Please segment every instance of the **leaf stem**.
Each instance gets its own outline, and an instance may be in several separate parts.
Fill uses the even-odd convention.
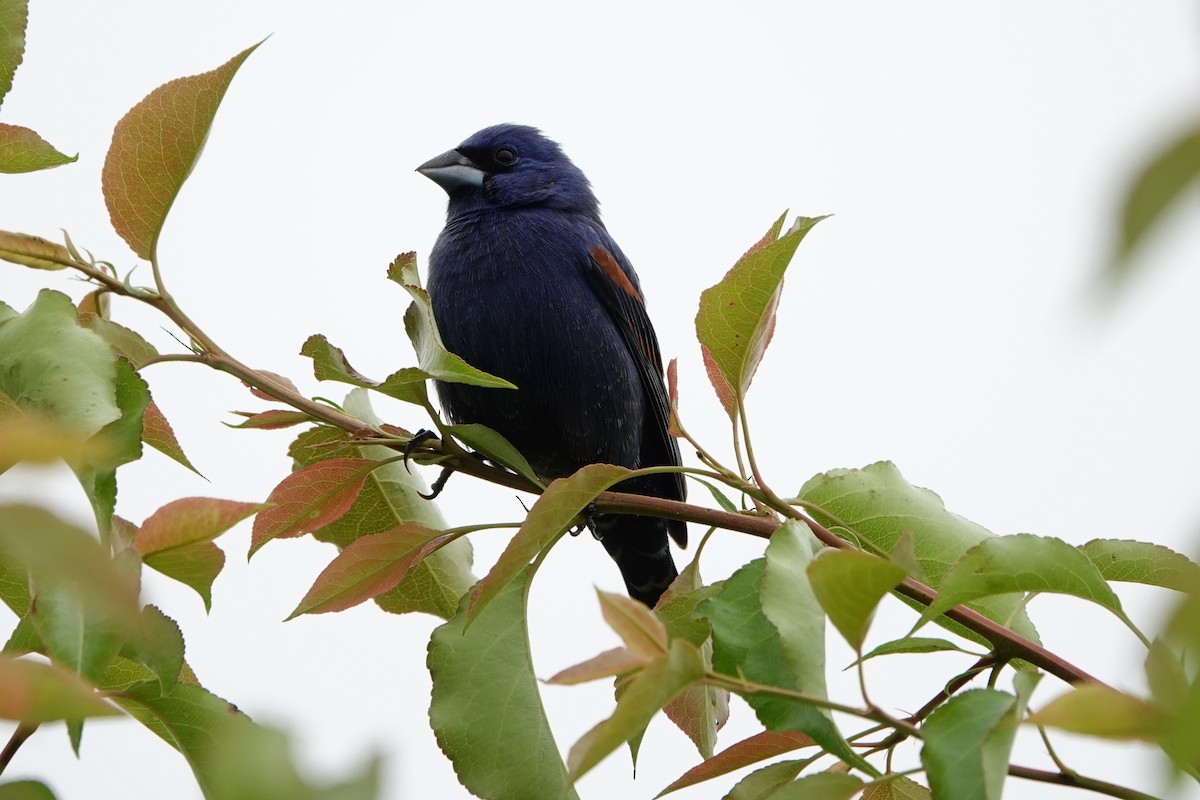
[[[15,730],[0,755],[0,774],[2,774],[14,757],[19,749],[33,734],[38,728],[37,724],[20,723]]]

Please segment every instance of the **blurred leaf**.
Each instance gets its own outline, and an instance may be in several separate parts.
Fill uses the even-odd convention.
[[[909,484],[891,462],[879,462],[859,470],[835,470],[815,476],[804,485],[799,493],[814,520],[827,527],[844,529],[852,535],[851,541],[879,554],[891,554],[906,533],[911,533],[915,558],[931,589],[940,590],[944,575],[970,548],[994,536],[986,529],[946,510],[940,498],[934,492]],[[1010,594],[970,603],[969,607],[1008,627],[1030,641],[1041,642],[1023,607],[1021,594]],[[974,642],[989,645],[982,637],[945,617],[939,617],[935,623]],[[925,607],[901,597],[922,612]]]
[[[33,130],[22,126],[0,123],[0,173],[14,174],[30,172],[52,168],[77,161],[78,155],[68,156],[60,152]]]
[[[863,784],[862,780],[852,775],[830,771],[803,777],[780,788],[770,795],[771,800],[849,800],[861,791]]]
[[[767,800],[778,789],[794,780],[809,762],[800,760],[779,762],[763,767],[751,773],[739,781],[725,797],[724,800]]]
[[[92,687],[72,672],[58,665],[8,656],[0,656],[0,718],[33,725],[60,720],[78,721],[90,717],[117,715],[119,712],[103,700]]]
[[[157,88],[135,106],[117,123],[102,173],[103,192],[114,228],[138,256],[149,261],[155,260],[158,238],[168,213],[185,181],[198,161],[218,107],[232,79],[241,65],[258,45],[253,45],[216,69],[202,74],[173,80]]]
[[[361,537],[351,542],[322,572],[288,619],[307,613],[325,613],[345,610],[390,590],[405,578],[414,565],[457,538],[457,534],[449,534],[412,524],[405,524],[390,530]]]
[[[107,345],[98,336],[78,326],[74,306],[66,295],[43,288],[26,312],[0,325],[0,389],[26,411],[40,413],[81,435],[91,436],[122,415],[115,399],[116,359]]]
[[[99,679],[136,625],[129,613],[121,615],[102,605],[90,602],[88,597],[72,585],[53,581],[38,584],[30,618],[51,659],[94,684]]]
[[[934,796],[956,800],[1000,800],[1016,726],[1011,713],[1016,706],[1013,695],[990,689],[979,689],[964,692],[950,699],[933,713],[922,727],[924,741],[921,756]]]
[[[324,788],[314,787],[302,777],[287,739],[281,732],[253,725],[238,726],[215,744],[209,776],[211,789],[206,793],[206,800],[372,800],[378,796],[380,766],[377,759],[369,760],[356,777],[345,783]]]
[[[545,715],[529,649],[526,613],[526,591],[530,572],[526,569],[507,585],[467,628],[465,600],[451,620],[433,631],[429,646],[428,664],[433,680],[429,719],[442,752],[451,760],[458,778],[469,792],[487,800],[578,797],[568,784],[567,775]]]
[[[861,551],[843,550],[829,550],[818,557],[808,567],[807,572],[816,598],[833,624],[852,647],[860,652],[875,609],[881,599],[899,584],[905,577],[905,569],[901,566]]]
[[[271,539],[296,537],[319,529],[342,517],[349,511],[362,488],[370,472],[378,466],[376,461],[364,458],[338,458],[318,462],[290,474],[273,489],[265,502],[271,506],[257,516],[254,523],[250,551],[251,556]]]
[[[55,796],[49,787],[39,781],[29,780],[21,780],[8,783],[0,784],[0,800],[55,800]]]
[[[698,612],[709,619],[713,632],[713,667],[719,673],[741,680],[798,691],[800,686],[785,655],[778,631],[764,613],[759,596],[759,589],[766,566],[766,559],[756,559],[737,570],[724,584],[720,592],[699,605]],[[860,764],[862,760],[850,749],[831,720],[817,707],[788,698],[757,692],[744,694],[744,699],[755,711],[760,722],[770,731],[794,731],[808,734],[826,751],[849,763]]]
[[[656,797],[721,776],[750,765],[805,747],[815,746],[815,742],[804,734],[793,732],[775,732],[765,731],[728,747],[723,751],[689,770],[660,792]]]
[[[1016,592],[1035,592],[1069,594],[1101,605],[1125,619],[1119,600],[1101,575],[1084,554],[1060,539],[1023,534],[987,539],[966,552],[943,577],[936,599],[922,615],[922,621],[927,621],[959,604],[995,595]]]
[[[202,477],[201,473],[194,467],[182,449],[170,424],[151,398],[143,415],[143,429],[142,434],[143,442],[171,458]]]
[[[79,313],[79,321],[81,326],[95,333],[105,341],[116,355],[125,357],[136,366],[149,359],[158,355],[158,351],[137,332],[93,313]]]
[[[20,618],[24,618],[30,607],[31,597],[28,582],[28,574],[24,567],[14,561],[10,563],[11,557],[0,548],[0,599]],[[0,505],[0,514],[6,508]]]
[[[701,294],[699,311],[696,317],[696,330],[709,375],[726,411],[733,417],[737,400],[745,395],[773,334],[784,274],[800,242],[811,228],[823,218],[799,217],[787,234],[779,235],[786,217],[786,212],[775,223],[765,236],[737,261],[721,281]]]
[[[99,528],[105,531],[110,529],[115,508],[117,490],[116,470],[119,466],[139,459],[142,454],[142,417],[151,397],[147,386],[127,359],[119,358],[116,365],[115,397],[121,416],[101,429],[97,436],[102,437],[107,448],[102,455],[71,466],[93,506]]]
[[[22,61],[24,49],[28,15],[28,0],[6,0],[0,4],[0,105],[12,86],[15,72]]]
[[[1121,226],[1115,254],[1107,266],[1105,277],[1114,282],[1126,279],[1134,263],[1130,256],[1141,242],[1200,175],[1200,126],[1193,126],[1150,158],[1129,187],[1121,214]]]
[[[867,786],[862,795],[862,800],[933,800],[929,789],[906,777],[901,776],[890,780],[884,781]]]
[[[69,252],[62,246],[48,241],[42,238],[24,234],[0,230],[0,259],[20,265],[43,270],[63,270],[72,260]]]
[[[668,431],[669,435],[679,438],[683,437],[684,433],[679,416],[678,375],[677,358],[671,358],[667,366],[666,375],[669,403],[669,412]]]
[[[566,531],[584,509],[601,493],[628,475],[629,469],[607,464],[593,464],[582,468],[571,476],[553,481],[534,504],[516,535],[511,539],[491,572],[477,583],[471,591],[467,617],[468,624],[544,549],[549,546]]]
[[[1057,698],[1037,712],[1026,718],[1028,724],[1043,725],[1081,734],[1110,739],[1125,740],[1161,741],[1165,722],[1164,714],[1145,701],[1101,685],[1090,684],[1080,686]]]
[[[1078,548],[1100,572],[1105,580],[1112,581],[1134,582],[1183,591],[1200,575],[1200,567],[1185,556],[1159,544],[1127,540],[1111,540],[1097,539],[1084,544]]]
[[[206,799],[212,797],[214,774],[221,772],[222,742],[237,734],[239,728],[254,725],[251,721],[226,701],[198,686],[180,682],[169,692],[163,692],[157,679],[133,684],[110,695],[110,699],[177,750],[186,758]]]
[[[18,411],[0,418],[0,474],[20,462],[44,464],[53,463],[61,459],[69,464],[77,465],[92,459],[104,457],[109,447],[105,439],[85,436],[39,416],[27,416]]]
[[[446,425],[445,431],[458,439],[472,449],[518,474],[540,487],[544,485],[523,456],[499,433],[483,425],[477,424]]]
[[[504,379],[477,369],[446,349],[437,330],[428,293],[420,284],[414,253],[405,253],[398,256],[388,268],[388,277],[402,286],[414,300],[404,314],[405,328],[417,355],[419,367],[431,377],[439,380],[492,388],[517,389],[515,385]]]
[[[624,596],[597,590],[600,601],[602,616],[611,629],[617,633],[630,651],[647,662],[665,656],[668,651],[668,638],[665,626],[655,615],[653,611],[640,602]]]
[[[1154,701],[1160,708],[1177,709],[1185,704],[1189,688],[1189,684],[1182,660],[1162,638],[1156,638],[1149,647],[1145,663],[1147,681]]]
[[[634,735],[639,735],[646,727],[653,715],[688,686],[704,677],[706,668],[698,649],[685,640],[677,640],[671,643],[670,650],[665,656],[646,665],[621,694],[612,715],[586,733],[571,749],[568,759],[571,780],[577,780]]]

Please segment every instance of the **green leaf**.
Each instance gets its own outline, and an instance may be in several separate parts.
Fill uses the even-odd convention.
[[[146,565],[163,574],[195,590],[204,603],[206,611],[211,611],[211,592],[213,583],[224,567],[225,561],[225,554],[217,545],[210,541],[201,541],[160,551],[145,559]]]
[[[177,750],[186,758],[204,795],[211,798],[213,775],[221,770],[221,742],[236,734],[239,728],[254,724],[226,701],[200,687],[179,682],[170,692],[163,692],[157,679],[133,684],[109,696],[128,713]]]
[[[786,217],[786,212],[775,223],[765,236],[740,259],[718,284],[702,292],[695,324],[707,370],[725,410],[734,417],[736,405],[745,394],[773,334],[784,274],[800,242],[811,228],[824,217],[816,218],[799,217],[787,234],[779,235]]]
[[[30,618],[51,659],[91,682],[97,681],[120,650],[122,644],[133,628],[127,616],[123,618],[111,610],[90,602],[88,597],[73,586],[57,582],[48,582],[39,586]]]
[[[862,662],[882,655],[901,654],[909,654],[956,651],[965,653],[969,652],[947,640],[937,638],[915,637],[906,637],[879,645],[861,658]]]
[[[1123,740],[1162,741],[1166,719],[1160,710],[1146,701],[1101,685],[1090,684],[1077,687],[1056,699],[1026,719],[1027,724],[1048,726],[1075,733],[1110,739]]]
[[[0,685],[4,689],[0,694],[0,718],[32,725],[59,720],[80,721],[88,717],[109,716],[120,713],[101,698],[92,687],[72,672],[58,665],[0,655]]]
[[[9,783],[0,784],[0,800],[56,800],[51,789],[39,781],[29,780],[22,780]]]
[[[933,800],[929,789],[906,777],[901,776],[867,786],[862,795],[862,800]]]
[[[491,572],[476,584],[471,593],[467,619],[469,623],[544,549],[552,544],[572,525],[582,511],[601,493],[627,476],[629,472],[626,468],[605,464],[593,464],[582,468],[571,476],[553,481],[534,504],[516,535],[511,539]]]
[[[720,592],[699,605],[697,612],[709,619],[713,632],[713,667],[718,672],[738,680],[743,679],[759,684],[793,690],[800,688],[781,643],[779,632],[764,613],[759,596],[759,589],[766,567],[766,559],[756,559],[742,567],[726,580]],[[828,752],[849,763],[860,764],[862,760],[848,747],[830,718],[815,706],[772,694],[750,692],[744,697],[765,727],[772,731],[795,731],[808,734]]]
[[[319,529],[339,519],[350,510],[366,481],[368,474],[379,465],[376,461],[364,458],[337,458],[318,462],[291,473],[274,488],[266,500],[269,507],[257,516],[254,523],[250,551],[251,556],[271,539],[296,537]]]
[[[429,376],[438,380],[467,384],[489,388],[517,389],[515,385],[504,379],[490,374],[471,366],[458,356],[446,350],[437,329],[428,292],[421,287],[414,253],[406,253],[398,256],[388,268],[388,277],[402,286],[414,300],[404,314],[405,328],[418,357],[418,365]]]
[[[185,645],[179,626],[154,605],[147,605],[142,610],[140,627],[127,642],[125,652],[147,667],[158,679],[163,692],[170,692],[176,685],[184,665]]]
[[[772,764],[754,771],[738,782],[723,800],[766,800],[778,789],[794,780],[804,767],[808,764],[808,760],[791,760]]]
[[[781,787],[769,796],[771,800],[848,800],[859,793],[863,785],[862,780],[852,775],[835,772],[823,772],[800,778],[794,782]]]
[[[640,602],[624,596],[597,590],[603,617],[607,623],[620,637],[629,651],[647,661],[655,660],[668,654],[668,636],[666,628],[653,611]]]
[[[244,421],[236,425],[224,423],[232,428],[241,429],[276,430],[316,421],[305,412],[293,411],[285,409],[270,409],[263,412],[232,412],[238,415],[245,417]]]
[[[815,746],[815,742],[808,736],[794,732],[776,732],[764,731],[732,745],[717,755],[709,757],[700,764],[689,770],[661,791],[656,797],[715,778],[756,763],[805,747]]]
[[[488,427],[478,424],[447,425],[444,430],[472,449],[523,477],[540,487],[544,485],[523,456],[500,434]]]
[[[1060,539],[1023,534],[985,540],[965,553],[943,578],[935,600],[922,615],[922,621],[927,621],[957,605],[995,595],[1017,592],[1036,592],[1068,594],[1097,603],[1112,611],[1120,618],[1125,619],[1119,600],[1101,575],[1084,554]]]
[[[0,230],[0,259],[23,266],[51,271],[65,269],[73,260],[67,249],[62,246],[34,236]],[[0,321],[4,321],[9,314],[0,312]]]
[[[427,490],[420,478],[398,461],[374,468],[351,508],[343,517],[314,532],[315,538],[344,548],[357,538],[389,530],[408,523],[439,530],[448,527],[437,506],[420,495]],[[460,537],[415,564],[396,587],[375,598],[376,605],[390,613],[426,612],[446,619],[454,614],[460,598],[477,580],[471,572],[472,548],[467,537]],[[394,459],[396,451],[384,446],[358,446],[350,443],[349,434],[333,428],[319,426],[299,434],[289,451],[300,467],[330,458],[360,457],[380,461]],[[356,389],[348,395],[344,404],[346,411],[372,425],[379,425],[365,390]]]
[[[26,312],[0,325],[0,389],[23,410],[41,414],[79,434],[91,436],[122,416],[115,397],[116,358],[102,339],[77,324],[75,307],[65,294],[43,289]]]
[[[913,553],[929,587],[939,591],[944,575],[970,548],[994,536],[986,529],[946,510],[940,498],[932,492],[909,484],[891,462],[879,462],[860,470],[836,470],[815,476],[802,487],[799,494],[815,521],[829,528],[842,528],[851,541],[880,555],[888,555],[900,544],[905,534],[911,531]],[[1023,599],[1018,593],[970,603],[970,607],[1035,642],[1039,642],[1037,633],[1021,605]],[[981,636],[941,616],[937,624],[972,641],[988,644]],[[923,611],[924,606],[905,600]]]
[[[78,155],[68,156],[60,152],[33,130],[22,126],[0,123],[0,173],[14,174],[30,172],[52,168],[77,161]]]
[[[852,647],[860,652],[875,609],[881,599],[904,579],[906,573],[902,566],[861,551],[831,550],[822,554],[809,565],[807,571],[814,595],[833,624]]]
[[[614,677],[637,669],[645,665],[648,661],[643,657],[634,653],[623,647],[605,651],[585,661],[561,670],[545,682],[552,685],[574,685],[606,677]]]
[[[1196,181],[1200,173],[1200,126],[1194,126],[1153,155],[1134,179],[1127,192],[1121,214],[1121,225],[1115,253],[1107,267],[1105,275],[1112,283],[1127,278],[1133,263],[1130,256],[1138,245]]]
[[[674,640],[666,656],[650,663],[641,670],[621,694],[612,716],[589,731],[572,747],[568,759],[571,779],[575,781],[624,743],[643,732],[654,714],[691,684],[702,679],[707,671],[704,660],[697,648],[685,640]]]
[[[131,361],[135,366],[158,355],[158,351],[137,332],[94,313],[81,313],[78,318],[81,326],[95,333],[105,341],[116,355],[124,357]]]
[[[157,242],[168,213],[185,181],[199,159],[218,107],[236,72],[258,44],[243,51],[219,68],[202,74],[173,80],[157,88],[128,112],[117,124],[102,172],[103,193],[114,227],[139,257],[152,261],[156,259]]]
[[[1200,567],[1185,556],[1159,544],[1127,540],[1115,540],[1097,539],[1084,544],[1078,548],[1100,572],[1104,579],[1110,581],[1133,582],[1173,589],[1177,591],[1187,591],[1189,586],[1200,574]]]
[[[934,712],[922,727],[924,741],[921,756],[934,796],[959,800],[999,800],[1008,767],[1008,761],[1016,728],[1013,712],[1016,706],[1015,698],[1007,693],[990,689],[978,689],[964,692],[952,698]]]
[[[336,381],[359,387],[374,387],[377,382],[363,375],[351,367],[342,350],[334,346],[321,334],[313,334],[302,345],[300,355],[313,359],[314,375],[318,381]]]
[[[288,619],[304,614],[325,613],[345,610],[390,590],[403,580],[414,566],[430,555],[457,538],[457,534],[449,534],[417,525],[405,524],[391,530],[361,537],[351,542],[322,572]]]
[[[433,631],[429,646],[428,664],[433,680],[430,721],[439,744],[466,790],[486,800],[578,797],[568,784],[567,775],[547,721],[531,659],[526,618],[526,591],[530,572],[525,570],[507,585],[467,628],[465,601],[451,620]]]
[[[22,61],[24,49],[28,15],[28,0],[5,0],[0,6],[0,105],[12,86],[15,72]]]
[[[115,396],[121,416],[101,429],[97,436],[102,439],[107,448],[103,455],[72,467],[92,505],[100,529],[105,532],[111,528],[117,493],[116,470],[119,466],[140,459],[142,452],[142,419],[150,398],[148,387],[127,360],[120,358],[116,365]]]

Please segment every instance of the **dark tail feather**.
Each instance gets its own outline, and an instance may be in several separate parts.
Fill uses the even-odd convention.
[[[594,519],[595,533],[619,568],[630,596],[652,608],[678,574],[669,549],[667,520],[650,517],[623,515],[596,515]]]

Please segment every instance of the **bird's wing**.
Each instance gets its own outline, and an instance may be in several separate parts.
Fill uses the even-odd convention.
[[[681,465],[678,443],[668,432],[669,418],[669,401],[663,381],[662,361],[657,338],[647,314],[642,295],[619,251],[601,244],[591,244],[589,248],[589,277],[594,288],[615,322],[636,364],[653,417],[653,424],[645,426],[643,452],[653,456],[658,463],[666,465]],[[686,497],[685,477],[679,473],[662,476],[661,486],[670,493],[668,498],[682,500]],[[681,546],[686,540],[686,524],[679,521],[668,521],[668,530]]]

